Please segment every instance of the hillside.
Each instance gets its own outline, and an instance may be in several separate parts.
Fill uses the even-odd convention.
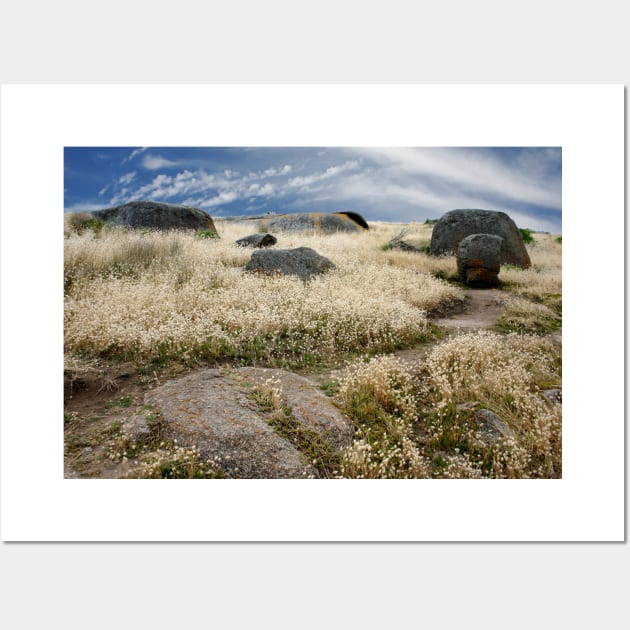
[[[454,257],[435,258],[426,254],[432,225],[370,223],[370,230],[356,234],[279,233],[277,248],[309,247],[332,261],[336,268],[306,283],[295,277],[262,276],[243,272],[253,250],[236,246],[234,242],[252,232],[251,222],[215,221],[220,239],[192,233],[135,233],[112,229],[67,230],[65,242],[65,470],[68,477],[387,477],[561,477],[561,403],[561,375],[561,238],[538,233],[527,247],[533,266],[527,270],[503,266],[498,289],[473,290],[460,283]],[[415,252],[392,248],[389,241],[403,229]]]

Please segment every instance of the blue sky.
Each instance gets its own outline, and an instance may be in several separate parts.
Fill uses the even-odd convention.
[[[64,211],[89,211],[145,199],[196,206],[217,217],[275,212],[356,211],[369,220],[407,222],[438,218],[447,211],[458,208],[482,208],[507,212],[519,227],[561,233],[562,152],[560,148],[287,148],[66,147],[64,154]]]

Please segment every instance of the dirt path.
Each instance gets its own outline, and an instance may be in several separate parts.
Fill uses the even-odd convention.
[[[440,327],[446,335],[455,334],[459,331],[468,331],[488,329],[492,329],[502,315],[506,293],[497,289],[464,289],[465,302],[461,311],[447,316],[432,320],[434,324]],[[414,363],[422,359],[427,355],[437,342],[433,342],[393,352],[392,355],[410,363]],[[336,372],[327,372],[314,374],[304,374],[314,385],[319,386],[334,379]]]
[[[469,289],[464,291],[465,297],[465,303],[463,312],[444,318],[437,319],[434,323],[440,327],[449,330],[458,329],[475,330],[492,328],[500,318],[503,311],[506,293],[497,289]]]

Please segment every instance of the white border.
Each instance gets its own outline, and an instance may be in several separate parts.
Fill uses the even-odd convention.
[[[304,541],[601,541],[624,540],[623,402],[623,205],[624,201],[623,86],[3,86],[2,97],[2,540],[123,541],[227,540]],[[62,466],[62,284],[63,146],[561,146],[563,150],[564,347],[564,472],[562,481],[192,481],[64,480]],[[602,230],[606,226],[606,250],[598,251]]]

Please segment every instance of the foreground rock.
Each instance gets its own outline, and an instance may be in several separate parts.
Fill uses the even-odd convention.
[[[362,232],[370,228],[364,218],[357,213],[349,212],[341,212],[339,213],[297,213],[281,215],[275,215],[269,218],[265,218],[260,221],[261,228],[274,232],[279,231],[313,231],[327,234],[339,232]]]
[[[181,446],[198,448],[202,460],[212,460],[223,472],[227,478],[262,478],[267,479],[316,477],[317,473],[306,455],[277,433],[270,424],[270,413],[265,413],[251,397],[252,387],[264,385],[271,377],[280,384],[284,402],[291,410],[295,422],[316,431],[335,449],[350,443],[351,431],[343,418],[327,397],[305,379],[285,371],[254,368],[241,368],[230,372],[217,369],[205,369],[167,383],[146,394],[144,402],[159,414],[165,437]]]
[[[144,228],[162,230],[183,229],[207,230],[217,232],[212,218],[207,213],[200,209],[187,206],[150,201],[135,201],[123,205],[92,212],[93,216],[113,226],[136,228]]]
[[[500,264],[510,264],[523,268],[530,268],[531,262],[523,241],[521,234],[513,220],[506,213],[487,210],[469,209],[459,209],[448,212],[437,221],[433,230],[430,247],[430,254],[436,256],[457,254],[460,243],[465,238],[473,234],[489,234],[499,236],[504,239],[499,254]]]
[[[457,255],[457,266],[460,277],[471,286],[495,286],[499,283],[498,276],[500,270],[501,250],[503,242],[503,237],[490,234],[473,234],[464,238],[459,244]]]
[[[301,425],[314,429],[334,450],[350,445],[352,440],[352,429],[340,412],[323,392],[315,388],[309,380],[301,376],[283,370],[247,367],[238,369],[235,373],[236,377],[257,385],[262,385],[271,379],[279,385],[283,400],[291,410],[294,417]]]
[[[264,234],[252,234],[237,240],[236,245],[243,247],[263,248],[272,246],[277,243],[277,239],[272,235],[268,233]]]
[[[306,280],[335,268],[334,264],[327,258],[320,255],[311,248],[301,247],[288,250],[261,250],[253,252],[250,260],[245,267],[246,271],[259,273],[287,275],[294,275]]]

